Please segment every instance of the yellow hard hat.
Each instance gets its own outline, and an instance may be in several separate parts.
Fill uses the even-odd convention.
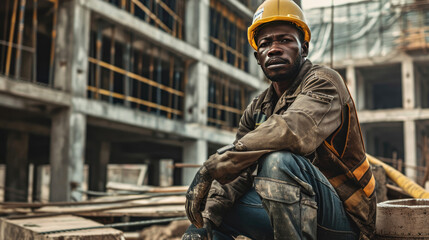
[[[307,24],[302,10],[296,3],[291,0],[266,0],[259,6],[254,15],[252,25],[248,29],[248,40],[250,45],[257,51],[257,45],[254,38],[255,31],[257,27],[265,23],[276,21],[285,21],[292,22],[303,30],[304,36],[305,41],[309,42],[311,38],[311,33],[309,28]]]

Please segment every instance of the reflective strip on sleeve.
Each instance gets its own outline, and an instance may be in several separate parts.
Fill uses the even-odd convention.
[[[358,181],[360,181],[360,180],[368,170],[370,166],[369,162],[365,157],[365,160],[361,163],[362,164],[353,171],[353,175],[355,176]]]
[[[375,179],[373,175],[372,176],[370,180],[367,185],[363,189],[367,197],[371,196],[375,189]]]

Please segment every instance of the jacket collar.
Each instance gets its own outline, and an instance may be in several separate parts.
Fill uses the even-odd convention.
[[[272,83],[271,83],[269,87],[262,103],[262,110],[266,115],[270,115],[276,112],[284,107],[289,99],[294,99],[300,93],[302,88],[301,84],[306,75],[313,66],[310,60],[306,59],[304,62],[298,74],[293,81],[293,83],[289,89],[285,92],[283,94],[278,100],[276,105],[274,111],[271,111],[273,106],[273,98],[276,93]]]

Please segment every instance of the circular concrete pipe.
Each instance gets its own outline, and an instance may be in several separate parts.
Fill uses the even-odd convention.
[[[402,199],[398,200],[393,200],[382,202],[377,205],[376,230],[377,238],[378,240],[397,239],[429,239],[429,199]]]

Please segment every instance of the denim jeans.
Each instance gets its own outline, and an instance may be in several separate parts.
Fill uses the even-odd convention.
[[[258,174],[255,178],[255,188],[257,192],[261,197],[262,203],[268,214],[274,233],[274,239],[316,239],[330,239],[347,240],[357,239],[359,235],[359,230],[355,225],[347,214],[342,203],[333,187],[326,178],[309,160],[304,157],[284,151],[279,151],[267,155],[260,159],[259,164]]]
[[[254,187],[238,200],[230,211],[224,217],[221,226],[212,232],[215,240],[230,240],[239,235],[243,235],[255,240],[282,239],[304,239],[353,240],[358,238],[360,232],[346,213],[342,203],[334,189],[326,178],[309,160],[304,157],[287,152],[283,151],[269,154],[260,159],[259,163],[258,174],[255,178]],[[191,225],[190,229],[195,228]]]

